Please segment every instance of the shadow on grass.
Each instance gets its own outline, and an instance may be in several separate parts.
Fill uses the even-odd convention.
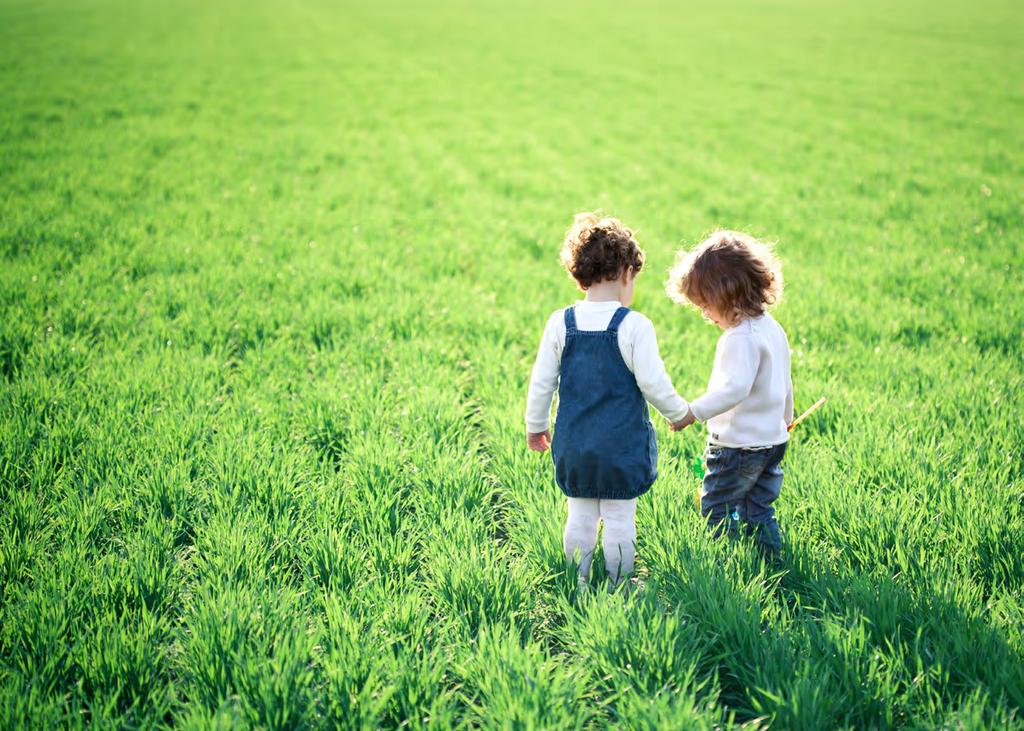
[[[979,697],[994,715],[987,719],[993,722],[1019,715],[1024,702],[1024,658],[1000,631],[985,622],[986,603],[982,598],[983,588],[932,577],[929,583],[886,573],[881,569],[861,573],[851,568],[838,571],[818,563],[809,551],[798,545],[788,546],[778,591],[779,597],[809,624],[820,629],[812,635],[814,652],[829,663],[831,673],[839,679],[852,713],[847,720],[901,725],[928,720],[941,723],[944,712]],[[979,607],[973,613],[964,607]]]
[[[720,699],[741,722],[767,718],[784,728],[907,726],[938,726],[974,718],[986,725],[1018,722],[1024,694],[1024,662],[1016,649],[978,613],[966,612],[963,605],[985,607],[962,586],[902,585],[896,577],[824,568],[807,549],[790,545],[779,567],[765,567],[747,540],[732,545],[720,542],[705,552],[682,547],[676,556],[661,555],[656,590],[674,610],[691,619],[708,639],[699,670],[720,682]]]

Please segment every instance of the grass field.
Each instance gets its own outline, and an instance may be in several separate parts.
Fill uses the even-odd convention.
[[[0,727],[302,727],[707,728],[746,724],[779,728],[1024,727],[1024,244],[1024,16],[1017,2],[676,2],[240,1],[0,1]],[[528,374],[546,316],[577,296],[556,258],[572,213],[600,207],[635,227],[649,257],[634,306],[652,318],[676,388],[692,399],[707,381],[717,332],[661,292],[674,252],[723,225],[779,242],[788,289],[776,316],[790,334],[798,409],[825,394],[831,402],[794,437],[778,511],[788,542],[783,572],[766,573],[748,548],[710,544],[692,501],[701,431],[672,435],[658,419],[661,478],[639,506],[638,569],[648,584],[638,596],[578,595],[560,554],[564,508],[547,456],[526,452],[522,416]]]

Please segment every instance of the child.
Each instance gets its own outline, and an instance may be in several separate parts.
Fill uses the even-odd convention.
[[[657,475],[657,445],[647,406],[647,400],[673,423],[684,418],[689,407],[674,389],[659,354],[654,328],[647,318],[628,309],[633,297],[635,278],[643,266],[644,255],[630,231],[614,218],[599,218],[596,213],[578,214],[563,243],[561,261],[586,298],[552,314],[546,325],[530,381],[526,412],[527,443],[531,450],[544,451],[551,445],[557,483],[569,500],[563,543],[567,562],[577,561],[579,587],[586,588],[600,520],[604,523],[603,550],[613,590],[633,572],[636,499],[650,488]],[[549,431],[551,402],[557,386],[559,396],[554,440]]]
[[[672,426],[674,432],[696,421],[708,424],[707,469],[701,494],[701,510],[717,537],[723,533],[736,537],[742,520],[747,534],[754,536],[764,557],[777,561],[781,551],[781,538],[772,503],[778,498],[784,476],[780,464],[787,448],[788,426],[793,420],[793,390],[790,371],[790,353],[786,333],[765,309],[781,298],[783,283],[780,266],[769,247],[744,233],[719,230],[689,253],[682,253],[665,288],[673,301],[691,303],[722,329],[706,394],[691,403],[687,417]]]

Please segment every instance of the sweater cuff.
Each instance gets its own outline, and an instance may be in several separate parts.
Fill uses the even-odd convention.
[[[696,420],[702,424],[706,422],[708,417],[704,412],[699,398],[689,404],[689,409],[693,414]]]
[[[550,421],[540,422],[534,422],[526,421],[526,429],[528,433],[535,434],[547,431],[550,427]]]
[[[684,399],[680,399],[682,405],[667,412],[663,412],[662,415],[671,422],[674,423],[680,421],[685,418],[691,407]]]

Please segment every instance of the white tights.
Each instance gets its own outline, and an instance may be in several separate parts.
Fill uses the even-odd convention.
[[[598,522],[603,521],[604,527],[602,544],[606,568],[613,583],[617,586],[632,573],[634,565],[636,530],[635,524],[636,500],[606,500],[569,497],[568,502],[568,515],[565,527],[563,545],[567,562],[577,561],[579,579],[585,581],[589,579],[592,560],[597,541]]]

